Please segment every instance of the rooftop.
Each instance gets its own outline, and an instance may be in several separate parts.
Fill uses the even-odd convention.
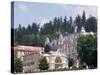
[[[45,49],[42,47],[30,46],[20,45],[16,45],[18,46],[13,47],[14,51],[43,51]]]

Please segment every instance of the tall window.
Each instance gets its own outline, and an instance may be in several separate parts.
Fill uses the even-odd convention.
[[[60,57],[56,57],[55,62],[56,63],[61,63],[62,62]]]

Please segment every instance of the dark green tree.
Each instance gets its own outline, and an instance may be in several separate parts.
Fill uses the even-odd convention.
[[[85,11],[83,11],[82,18],[82,26],[85,27],[86,25],[86,18]]]
[[[20,59],[19,58],[15,58],[14,63],[14,70],[16,73],[20,73],[23,72],[23,65]]]
[[[73,66],[74,62],[72,58],[68,58],[68,65],[69,67]]]
[[[91,68],[93,65],[93,67],[97,67],[97,40],[96,36],[92,35],[87,35],[89,36],[82,36],[78,39],[77,46],[78,57],[79,57],[81,64],[85,64],[84,63],[87,65]]]
[[[25,34],[27,35],[23,35],[22,42],[22,44],[28,45],[32,45],[32,44],[35,39],[34,40],[35,36],[34,34]]]
[[[28,23],[27,30],[27,34],[32,34],[32,26],[29,24]]]
[[[70,20],[69,21],[72,26],[73,21],[72,16],[70,16]]]
[[[54,33],[57,32],[58,28],[57,22],[57,18],[56,16],[53,20],[53,27]]]
[[[49,65],[46,58],[45,57],[43,58],[42,59],[39,64],[39,69],[42,70],[48,70],[49,66]]]
[[[82,25],[82,20],[80,15],[76,16],[75,20],[75,24],[78,28],[77,31],[80,32]]]
[[[17,27],[15,34],[14,32],[14,36],[18,44],[22,44],[22,34],[23,36],[22,31],[22,27],[20,23],[18,29]]]
[[[68,27],[67,24],[67,17],[65,16],[63,20],[62,30],[63,32],[67,32]]]
[[[40,35],[45,35],[49,34],[49,35],[53,33],[53,30],[52,21],[48,21],[50,22],[44,24],[44,25],[40,30]]]
[[[76,16],[75,20],[73,21],[72,16],[70,16],[69,21],[66,16],[64,18],[60,17],[55,17],[53,20],[46,23],[41,27],[39,26],[41,25],[34,22],[33,22],[31,26],[29,23],[27,27],[20,26],[22,25],[20,24],[19,23],[19,27],[14,29],[14,42],[15,46],[17,44],[30,45],[34,45],[32,44],[36,45],[39,44],[40,42],[43,46],[44,44],[44,37],[49,37],[51,40],[57,38],[57,35],[61,33],[64,34],[67,32],[68,33],[73,33],[74,31],[74,29],[75,25],[74,27],[73,22],[75,22],[74,24],[78,27],[78,32],[80,32],[82,26],[84,26],[87,32],[92,32],[90,31],[95,32],[97,32],[97,21],[96,17],[91,16],[87,19],[86,20],[85,11],[83,11],[82,18],[80,15]],[[39,37],[36,36],[39,35]],[[36,42],[37,44],[35,44]]]
[[[73,33],[74,31],[73,20],[71,15],[70,18],[67,24],[67,28],[68,26],[67,31],[69,33]]]
[[[32,28],[31,26],[32,32],[31,30],[32,34],[38,34],[39,32],[39,24],[33,23],[32,24]]]
[[[89,32],[97,32],[97,21],[96,17],[91,16],[87,19],[86,26],[86,31]]]

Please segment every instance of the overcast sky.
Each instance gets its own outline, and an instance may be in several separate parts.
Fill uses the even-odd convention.
[[[15,2],[14,5],[14,26],[15,28],[18,27],[19,24],[21,24],[21,25],[26,27],[28,24],[32,24],[33,22],[40,23],[42,25],[50,20],[53,20],[55,16],[56,17],[62,17],[66,16],[69,20],[69,18],[71,15],[74,19],[78,14],[82,15],[83,9],[86,13],[86,15],[87,19],[90,15],[97,17],[97,7],[95,6],[90,6],[76,5],[60,4],[45,3],[41,3],[27,2]]]

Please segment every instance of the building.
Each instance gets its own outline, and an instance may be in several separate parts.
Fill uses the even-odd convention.
[[[94,35],[94,33],[92,32],[86,32],[84,27],[81,28],[81,32],[77,32],[77,27],[75,27],[74,33],[70,34],[66,34],[66,35],[59,34],[59,38],[55,39],[51,41],[50,41],[48,37],[46,38],[45,47],[48,46],[48,49],[43,48],[45,49],[44,51],[45,52],[44,56],[47,58],[49,65],[49,69],[58,69],[63,68],[61,69],[65,68],[68,68],[68,58],[73,59],[73,66],[76,66],[78,69],[79,65],[79,62],[77,50],[77,40],[80,36],[85,35],[83,36],[90,35]],[[49,51],[45,51],[46,50],[47,50]]]
[[[14,54],[17,58],[23,57],[22,56],[30,54],[34,52],[35,51],[40,53],[41,54],[43,52],[44,48],[42,47],[29,46],[22,45],[18,45],[14,47],[13,46]]]
[[[38,67],[39,60],[43,57],[42,56],[41,54],[44,52],[44,48],[42,47],[28,46],[22,45],[18,45],[14,47],[13,46],[14,54],[14,58],[16,58],[16,57],[21,59],[21,60],[23,64],[23,73],[27,73],[34,72],[39,70]]]
[[[28,73],[40,71],[39,69],[39,65],[38,65],[40,60],[42,59],[42,55],[38,52],[34,51],[33,53],[26,55],[25,55],[21,57],[23,64],[23,73]]]
[[[64,46],[64,42],[63,44],[64,41],[62,35],[63,34],[59,35],[59,38],[55,40],[52,40],[50,43],[48,36],[45,43],[45,48],[46,48],[47,46],[49,51],[45,51],[46,50],[48,49],[45,49],[44,50],[45,53],[42,55],[46,57],[49,64],[49,70],[57,69],[61,69],[68,68],[68,60],[66,58]]]
[[[21,60],[23,64],[23,72],[26,73],[39,71],[39,67],[38,65],[40,60],[44,57],[46,57],[47,61],[49,64],[49,70],[60,69],[68,68],[68,58],[74,59],[73,60],[73,66],[76,66],[78,69],[79,65],[79,62],[77,50],[77,39],[82,35],[86,36],[87,35],[94,35],[94,33],[92,32],[86,32],[84,27],[81,28],[81,32],[77,32],[77,28],[76,26],[73,34],[64,34],[66,35],[59,34],[59,38],[54,39],[50,41],[51,40],[47,37],[45,42],[45,46],[43,47],[26,46],[20,45],[14,47],[14,53],[17,58],[21,58]]]

